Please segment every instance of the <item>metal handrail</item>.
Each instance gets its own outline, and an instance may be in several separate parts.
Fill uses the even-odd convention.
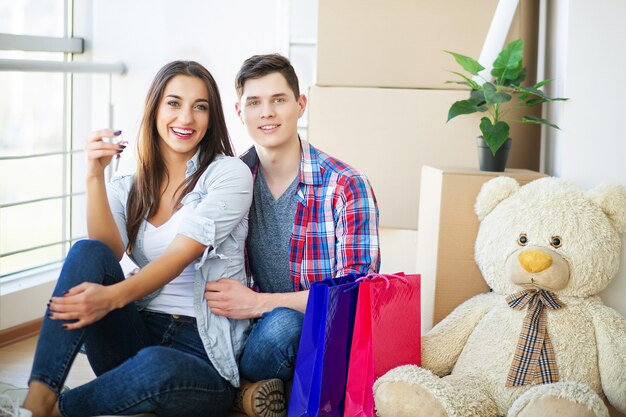
[[[26,252],[53,246],[78,240],[86,238],[86,236],[81,236],[77,237],[74,237],[70,239],[67,239],[55,242],[37,246],[29,247],[12,252],[0,253],[0,258],[6,257]]]
[[[0,156],[0,161],[11,160],[16,160],[34,158],[52,156],[70,154],[76,154],[85,152],[83,149],[76,149],[69,151],[58,151],[42,153],[34,154],[27,154],[7,156]]]
[[[0,71],[40,72],[82,73],[124,74],[127,70],[126,65],[121,62],[109,64],[105,63],[82,62],[76,61],[67,62],[61,61],[39,60],[0,59]]]
[[[69,197],[84,195],[87,193],[83,190],[82,192],[78,192],[60,195],[40,198],[15,202],[0,204],[0,209],[12,207],[29,204],[36,203],[44,201],[48,201],[57,199],[61,199]]]
[[[15,34],[0,33],[0,50],[34,51],[37,52],[82,53],[84,52],[84,42],[83,38],[54,37],[46,36],[19,35]]]

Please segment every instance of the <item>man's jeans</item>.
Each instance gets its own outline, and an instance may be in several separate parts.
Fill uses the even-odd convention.
[[[288,308],[278,308],[263,314],[254,324],[245,346],[240,365],[240,371],[243,378],[253,381],[276,378],[287,380],[292,379],[295,365],[296,356],[298,349],[304,314]]]
[[[47,385],[56,392],[60,392],[76,354],[84,343],[88,359],[97,377],[94,381],[59,394],[59,407],[65,417],[111,415],[125,415],[152,412],[162,416],[223,416],[231,406],[234,396],[234,388],[218,374],[208,358],[197,330],[195,318],[140,311],[131,303],[123,308],[114,310],[97,322],[82,329],[68,331],[62,328],[64,321],[52,320],[45,316],[39,338],[30,381],[36,380]],[[124,279],[123,272],[109,247],[99,241],[85,240],[76,243],[69,252],[53,294],[58,297],[83,282],[111,285]]]

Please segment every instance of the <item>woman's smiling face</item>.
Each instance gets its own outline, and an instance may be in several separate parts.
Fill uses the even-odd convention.
[[[204,137],[208,128],[210,119],[209,110],[208,91],[206,86],[200,78],[178,74],[167,83],[157,112],[156,123],[161,143],[161,152],[166,152],[185,155],[189,160],[194,154],[199,144]]]

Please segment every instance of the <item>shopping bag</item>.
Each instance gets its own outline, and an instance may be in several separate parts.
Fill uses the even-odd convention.
[[[288,414],[291,417],[311,417],[315,416],[342,417],[343,403],[354,319],[358,294],[358,284],[354,281],[365,274],[354,275],[324,280],[311,285],[306,308],[292,385]]]
[[[420,364],[421,351],[420,336],[421,331],[420,292],[420,276],[399,274],[378,276],[360,283],[347,378],[344,417],[375,417],[372,387],[376,379],[393,368],[407,364]]]

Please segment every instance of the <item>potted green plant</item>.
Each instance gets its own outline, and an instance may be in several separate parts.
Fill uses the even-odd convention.
[[[479,73],[485,69],[479,62],[472,58],[453,52],[445,51],[453,56],[456,61],[461,67],[475,78],[471,78],[459,72],[451,72],[461,77],[461,81],[446,81],[452,83],[467,85],[471,88],[470,98],[456,102],[449,108],[448,121],[460,115],[482,112],[487,112],[486,116],[482,117],[479,125],[482,135],[476,140],[479,145],[479,155],[481,170],[488,171],[503,171],[505,166],[511,141],[509,137],[509,122],[517,122],[543,124],[559,129],[556,125],[543,118],[530,115],[523,116],[519,119],[513,119],[510,112],[517,108],[530,108],[546,102],[567,99],[563,98],[551,98],[540,89],[552,80],[541,81],[532,86],[521,86],[527,72],[522,63],[523,55],[523,41],[519,39],[507,45],[499,54],[493,63],[491,74],[494,78],[490,80],[484,79]],[[480,153],[480,144],[483,140],[485,144],[483,156],[487,157],[491,156],[493,160],[482,160]],[[484,82],[476,82],[476,76]]]

